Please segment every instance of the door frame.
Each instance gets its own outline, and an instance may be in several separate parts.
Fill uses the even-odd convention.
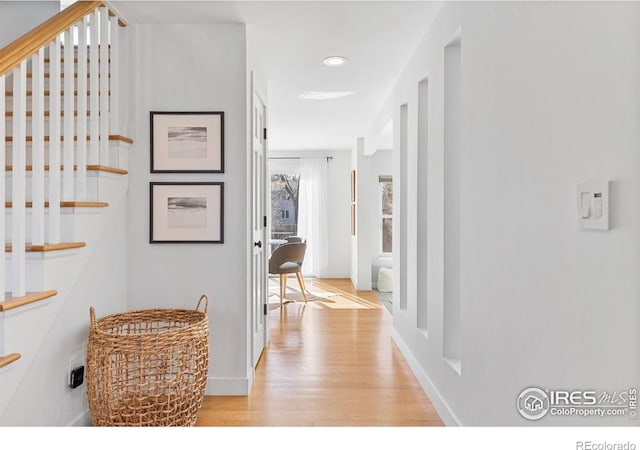
[[[248,183],[248,200],[250,213],[248,218],[249,226],[249,260],[247,318],[247,360],[250,371],[249,389],[253,383],[255,376],[255,369],[269,341],[268,312],[268,259],[267,255],[268,235],[267,237],[268,227],[263,227],[261,239],[263,252],[262,253],[264,272],[264,282],[262,288],[263,303],[260,309],[265,312],[263,316],[263,330],[264,334],[263,339],[264,344],[259,355],[255,355],[253,325],[255,317],[254,298],[254,274],[253,270],[254,258],[253,254],[254,230],[253,185],[254,181],[253,176],[253,137],[255,97],[259,98],[264,106],[264,119],[263,128],[267,129],[268,123],[267,103],[265,100],[265,96],[255,82],[255,73],[250,70],[250,77],[248,101],[249,110],[247,115],[248,123],[248,156],[249,160],[247,165]],[[262,209],[265,216],[269,219],[267,206],[268,144],[268,140],[264,138],[263,172]]]

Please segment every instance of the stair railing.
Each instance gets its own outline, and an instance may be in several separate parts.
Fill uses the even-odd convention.
[[[5,268],[5,257],[0,258],[0,300],[4,300],[6,287],[5,269],[11,274],[11,297],[24,297],[26,282],[26,231],[30,225],[32,245],[56,244],[61,242],[60,201],[81,201],[87,198],[87,165],[117,166],[118,162],[109,150],[109,138],[118,132],[118,43],[121,38],[119,30],[124,24],[111,10],[105,1],[78,1],[0,50],[0,166],[8,168],[0,176],[0,199],[11,200],[11,245],[5,245],[5,252],[11,252],[10,266]],[[0,236],[5,236],[6,218],[5,202],[0,201]],[[27,224],[26,203],[28,187],[31,191],[31,221]],[[11,168],[11,199],[7,198],[6,172]],[[48,190],[49,205],[48,224],[45,220],[45,194]],[[27,177],[28,168],[31,172],[30,186]],[[46,184],[47,166],[49,176]]]

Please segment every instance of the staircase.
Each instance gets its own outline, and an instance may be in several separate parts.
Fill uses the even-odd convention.
[[[123,23],[104,2],[85,1],[74,4],[0,51],[0,128],[0,165],[5,167],[4,180],[0,180],[0,222],[0,234],[5,236],[4,258],[0,258],[0,425],[12,424],[16,407],[7,408],[20,400],[13,397],[21,390],[46,391],[40,386],[25,386],[38,370],[38,358],[42,358],[43,348],[55,348],[60,358],[73,357],[79,365],[84,363],[81,345],[65,351],[63,342],[53,344],[46,342],[53,335],[58,336],[70,308],[65,306],[87,289],[82,286],[82,277],[93,274],[102,263],[96,249],[104,253],[109,230],[122,220],[127,189],[127,153],[133,140],[120,135],[119,94],[119,45],[126,36]],[[79,304],[86,307],[87,329],[90,298]],[[104,279],[109,276],[102,267]],[[73,362],[63,361],[61,367]]]

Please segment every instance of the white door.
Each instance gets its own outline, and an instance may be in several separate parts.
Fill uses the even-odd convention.
[[[268,281],[267,266],[267,258],[268,240],[266,234],[266,134],[266,106],[253,87],[252,118],[252,224],[253,230],[252,291],[252,362],[254,369],[268,340],[268,327],[266,322],[268,310],[268,298],[267,285]]]

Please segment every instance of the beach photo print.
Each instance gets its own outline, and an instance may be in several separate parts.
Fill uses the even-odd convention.
[[[224,173],[224,112],[163,112],[153,111],[150,113],[151,125],[151,173]]]
[[[150,182],[150,243],[223,243],[223,216],[224,182],[199,182],[185,183],[163,182]]]

